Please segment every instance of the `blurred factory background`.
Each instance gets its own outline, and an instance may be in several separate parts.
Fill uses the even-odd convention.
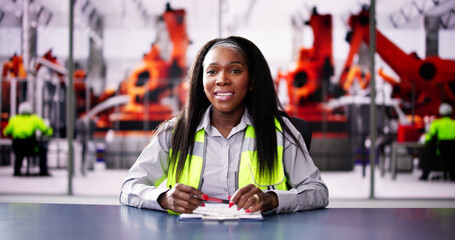
[[[11,139],[1,134],[0,195],[29,194],[36,195],[117,196],[121,182],[159,123],[177,113],[186,102],[185,75],[198,49],[211,38],[238,35],[252,40],[261,49],[270,65],[281,100],[289,114],[309,121],[313,132],[310,152],[330,190],[332,199],[455,199],[455,183],[444,180],[440,171],[433,171],[429,181],[419,181],[420,172],[419,163],[423,142],[419,140],[432,120],[438,116],[438,107],[444,101],[455,107],[455,0],[378,0],[375,5],[376,32],[375,67],[372,73],[369,43],[369,1],[292,0],[288,1],[258,0],[153,0],[75,0],[72,9],[69,1],[53,0],[0,0],[0,61],[3,65],[0,97],[2,133],[10,117],[17,115],[19,104],[25,101],[32,103],[34,112],[45,119],[55,131],[49,139],[39,138],[47,143],[47,161],[52,177],[35,177],[40,160],[38,156],[24,163],[29,175],[22,177],[12,177],[14,157],[11,151]],[[371,92],[370,83],[373,78],[375,86],[376,119],[370,119]],[[71,162],[74,167],[68,171],[68,127],[73,128],[71,143],[74,149]],[[74,11],[73,48],[70,57],[70,9]],[[370,124],[376,125],[375,146],[371,147]],[[374,172],[370,168],[371,148],[374,152]],[[74,116],[74,124],[68,125],[68,116]],[[72,105],[68,106],[68,95],[73,96]],[[69,72],[74,83],[69,87]]]

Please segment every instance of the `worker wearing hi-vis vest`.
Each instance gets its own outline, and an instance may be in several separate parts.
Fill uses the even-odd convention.
[[[451,105],[447,103],[442,103],[438,110],[441,117],[434,120],[430,125],[429,132],[425,134],[425,144],[434,147],[430,150],[435,152],[429,155],[432,157],[421,158],[422,163],[420,163],[422,170],[422,174],[419,180],[427,180],[432,169],[438,169],[442,167],[442,170],[449,174],[452,181],[455,181],[455,150],[454,152],[455,144],[455,119],[452,119],[453,110]],[[448,175],[443,177],[448,178]]]
[[[33,157],[37,154],[38,148],[38,144],[35,133],[38,129],[41,133],[49,136],[53,134],[53,129],[49,126],[47,126],[42,118],[32,113],[32,109],[30,103],[24,102],[19,105],[18,114],[10,118],[7,125],[4,130],[4,136],[12,136],[12,149],[15,156],[14,171],[13,176],[21,176],[21,168],[24,157]],[[40,162],[40,171],[39,175],[45,176],[49,175],[46,163]]]
[[[273,81],[264,58],[258,48],[248,40],[238,37],[230,37],[225,39],[216,39],[207,43],[199,52],[189,74],[189,91],[188,100],[183,110],[174,118],[161,125],[129,171],[122,185],[120,199],[121,204],[137,207],[166,211],[173,213],[189,213],[204,204],[203,200],[221,199],[237,208],[252,212],[287,212],[326,207],[328,203],[328,190],[321,178],[320,170],[314,165],[301,133],[297,130],[287,114],[279,110]]]

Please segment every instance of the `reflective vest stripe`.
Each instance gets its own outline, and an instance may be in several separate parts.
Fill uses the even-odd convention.
[[[204,164],[205,140],[205,133],[204,129],[200,129],[195,135],[195,141],[192,155],[188,154],[185,163],[185,165],[180,175],[180,182],[193,187],[198,188],[201,183],[202,174],[198,177],[191,176],[190,168],[193,173],[202,173]],[[176,165],[169,165],[167,185],[171,188],[175,186],[176,180]],[[172,156],[172,149],[170,149],[169,158]],[[177,156],[176,162],[178,162],[178,158]]]

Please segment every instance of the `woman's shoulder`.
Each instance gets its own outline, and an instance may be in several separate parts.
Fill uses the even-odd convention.
[[[152,148],[158,144],[164,149],[168,149],[170,145],[172,133],[174,128],[175,121],[175,117],[172,118],[163,122],[157,127],[152,135],[149,140],[149,143],[147,144],[147,148]]]
[[[296,126],[295,128],[293,121],[292,123],[291,119],[285,116],[280,116],[280,119],[281,117],[283,123],[290,129],[288,130],[295,131],[293,130],[297,131]]]

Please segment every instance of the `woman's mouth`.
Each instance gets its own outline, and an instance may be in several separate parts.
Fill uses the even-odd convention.
[[[215,92],[215,94],[214,94],[217,99],[223,101],[229,100],[233,95],[235,93],[231,92],[226,92],[222,91],[224,92]]]

